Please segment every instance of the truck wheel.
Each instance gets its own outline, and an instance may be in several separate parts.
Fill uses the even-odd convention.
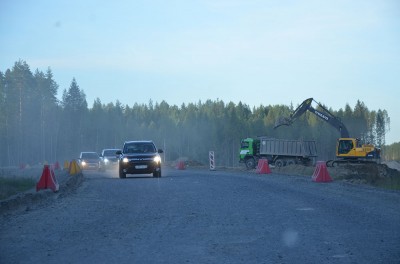
[[[287,160],[286,165],[287,166],[296,164],[295,163],[295,161],[293,160]]]
[[[249,169],[254,169],[255,167],[255,162],[254,158],[248,158],[245,163],[247,168],[247,169],[251,170]]]
[[[279,159],[275,161],[275,166],[279,167],[279,168],[284,166],[284,161],[280,159]]]
[[[161,176],[161,169],[158,171],[153,172],[153,177],[158,178],[162,177]]]

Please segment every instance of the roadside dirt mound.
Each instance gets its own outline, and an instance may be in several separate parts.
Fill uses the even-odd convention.
[[[400,171],[400,163],[397,161],[387,161],[389,162],[384,162],[384,164],[386,164],[389,168],[394,169]]]
[[[329,167],[328,171],[331,177],[336,180],[343,180],[355,183],[366,183],[374,185],[391,186],[394,188],[399,187],[400,183],[400,171],[389,167],[385,164],[375,165],[377,164],[355,164],[351,165],[345,165],[337,167]],[[300,165],[292,165],[279,168],[272,168],[272,171],[276,173],[298,175],[307,176],[311,177],[314,173],[315,167],[311,167]]]

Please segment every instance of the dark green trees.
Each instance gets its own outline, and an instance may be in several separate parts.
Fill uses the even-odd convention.
[[[33,75],[26,61],[20,60],[14,64],[12,69],[0,74],[0,144],[1,148],[0,157],[0,164],[4,166],[36,162],[39,160],[44,161],[55,157],[56,140],[47,140],[55,137],[53,126],[56,122],[58,107],[56,96],[58,87],[49,68],[46,74],[38,70]]]
[[[61,118],[60,131],[58,139],[59,144],[58,153],[60,157],[68,158],[78,158],[80,152],[93,147],[91,143],[87,140],[91,140],[94,135],[89,133],[90,129],[90,119],[88,115],[88,106],[86,100],[86,96],[83,90],[80,89],[74,77],[68,90],[63,91],[61,106],[62,107]]]
[[[341,135],[334,128],[309,113],[302,115],[292,126],[274,129],[275,122],[281,116],[288,116],[295,107],[283,105],[269,105],[250,108],[247,104],[241,103],[225,102],[221,100],[182,104],[181,106],[171,105],[164,101],[157,103],[150,100],[147,104],[122,105],[119,101],[103,103],[98,98],[89,106],[84,92],[74,78],[68,88],[63,90],[61,101],[57,100],[58,85],[53,78],[52,70],[48,69],[45,73],[37,70],[33,74],[25,61],[17,61],[13,67],[0,74],[0,166],[4,166],[69,160],[78,157],[80,151],[100,151],[104,148],[120,148],[125,140],[149,139],[154,140],[157,146],[164,149],[164,160],[171,161],[182,156],[208,164],[208,151],[214,151],[217,166],[237,166],[240,140],[246,137],[266,136],[291,139],[317,140],[319,159],[330,159],[334,157],[336,140]],[[343,109],[328,109],[340,118],[347,127],[352,137],[357,137],[379,146],[385,146],[385,136],[390,127],[390,119],[386,110],[370,111],[363,102],[358,100],[354,108],[347,104]],[[384,157],[399,159],[398,143],[391,147],[384,147]]]

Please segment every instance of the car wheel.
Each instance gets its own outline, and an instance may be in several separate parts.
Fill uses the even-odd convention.
[[[153,177],[160,178],[161,176],[161,169],[158,171],[153,172]]]
[[[119,178],[126,178],[126,172],[125,174],[121,168],[119,170]]]

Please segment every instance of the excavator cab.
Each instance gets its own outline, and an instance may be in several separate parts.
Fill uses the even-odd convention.
[[[341,138],[337,140],[336,156],[339,158],[349,159],[364,160],[376,160],[380,159],[380,149],[370,144],[361,144],[361,140],[354,138]]]
[[[347,154],[354,148],[354,144],[352,139],[339,139],[338,141],[337,152],[337,156],[339,156],[343,154]]]

